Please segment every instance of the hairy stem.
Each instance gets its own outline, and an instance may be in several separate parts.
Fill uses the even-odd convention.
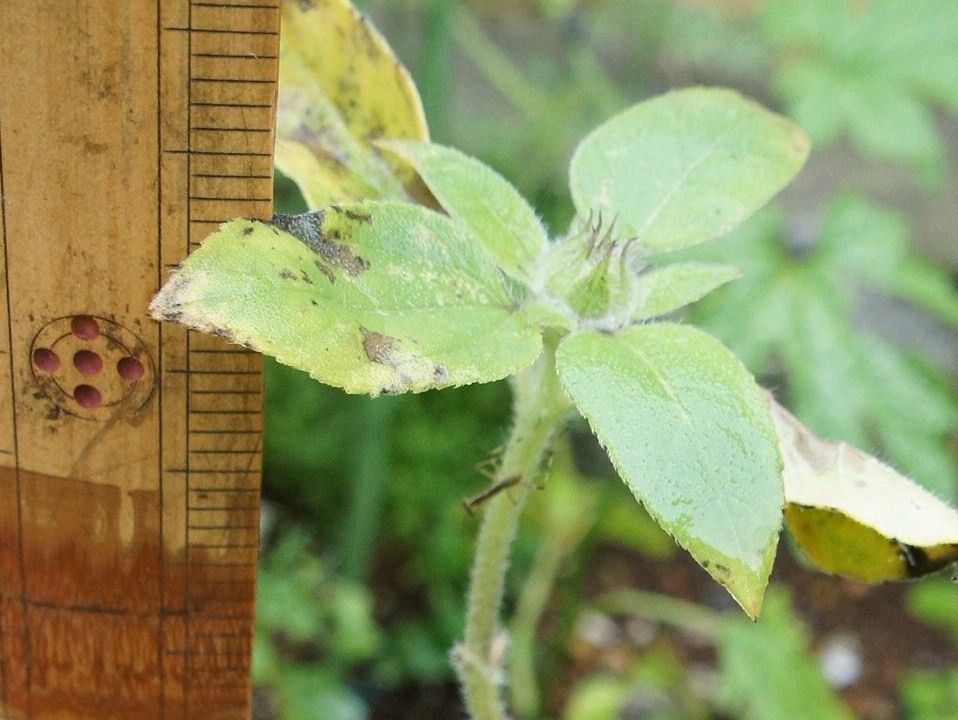
[[[501,690],[503,683],[503,660],[506,644],[500,628],[500,612],[511,548],[523,507],[535,482],[543,456],[568,407],[555,376],[553,350],[547,349],[537,363],[517,377],[513,427],[497,473],[497,483],[515,477],[521,478],[513,489],[501,492],[491,498],[486,505],[477,541],[467,601],[467,614],[464,641],[454,649],[454,660],[461,683],[464,702],[472,720],[504,720],[508,717]]]
[[[374,401],[364,402],[360,410],[357,433],[360,439],[360,449],[358,453],[351,490],[349,514],[342,545],[344,558],[343,571],[346,576],[358,580],[366,580],[378,537],[377,532],[386,501],[386,481],[390,468],[390,420],[397,407],[396,398],[379,398]]]

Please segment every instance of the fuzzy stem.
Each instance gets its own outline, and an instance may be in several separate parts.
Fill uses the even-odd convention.
[[[537,475],[544,454],[568,407],[555,376],[553,350],[547,349],[537,363],[517,377],[514,423],[497,475],[497,482],[518,476],[522,478],[514,489],[494,495],[486,505],[477,541],[467,601],[467,615],[464,641],[454,649],[453,656],[462,687],[463,698],[471,720],[505,720],[508,716],[501,691],[505,645],[500,632],[499,618],[511,548],[521,513]]]

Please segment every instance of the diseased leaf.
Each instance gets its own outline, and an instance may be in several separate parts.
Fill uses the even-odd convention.
[[[770,588],[762,618],[754,624],[732,616],[727,617],[721,627],[718,664],[719,668],[718,695],[723,706],[733,715],[748,720],[851,720],[855,717],[828,686],[809,651],[810,643],[807,632],[791,608],[787,595],[779,588]]]
[[[691,262],[683,262],[652,269],[641,276],[636,286],[637,296],[633,318],[642,319],[665,315],[700,299],[713,290],[741,276],[741,270],[731,265],[727,265]]]
[[[808,559],[822,570],[871,582],[917,577],[940,569],[958,560],[958,512],[881,461],[843,443],[828,443],[818,438],[768,395],[768,399],[779,437],[784,466],[784,481],[786,502],[785,523],[799,547]]]
[[[693,88],[669,93],[636,105],[601,125],[581,142],[572,159],[569,179],[575,207],[582,217],[594,212],[615,220],[618,236],[637,236],[640,246],[654,252],[677,249],[700,243],[728,232],[769,200],[799,171],[807,156],[810,144],[802,131],[787,120],[727,89]]]
[[[757,616],[775,552],[782,516],[783,496],[777,443],[763,394],[742,364],[714,338],[692,327],[670,324],[656,324],[629,328],[613,335],[587,331],[567,338],[558,346],[557,367],[562,384],[609,454],[620,476],[653,516],[717,580],[725,586],[751,617]]]
[[[428,132],[419,96],[407,71],[397,60],[384,38],[347,0],[283,0],[275,161],[277,168],[296,182],[309,206],[314,209],[333,202],[371,198],[399,199],[416,192],[414,170],[396,158],[383,158],[373,142],[380,139],[428,139]]]
[[[534,211],[510,183],[485,164],[454,149],[431,143],[393,141],[382,144],[410,162],[423,179],[435,197],[446,211],[469,228],[489,254],[510,277],[528,284],[533,282],[536,270],[535,265],[548,243],[546,232]]]
[[[275,217],[271,225],[235,219],[208,238],[170,279],[151,304],[152,316],[216,334],[277,358],[281,362],[309,372],[316,379],[355,393],[395,393],[491,381],[511,375],[531,363],[541,350],[540,332],[524,323],[517,311],[522,299],[521,290],[499,273],[483,252],[450,218],[409,203],[370,202],[330,207],[314,214]]]

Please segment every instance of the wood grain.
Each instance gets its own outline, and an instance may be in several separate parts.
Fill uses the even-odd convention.
[[[273,121],[278,47],[279,0],[135,0],[4,0],[0,5],[0,274],[0,553],[0,720],[238,720],[249,717],[249,670],[258,521],[261,413],[260,359],[210,338],[151,322],[144,313],[149,300],[170,269],[222,221],[236,216],[267,217],[271,214]]]

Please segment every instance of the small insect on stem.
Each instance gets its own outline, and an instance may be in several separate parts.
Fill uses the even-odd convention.
[[[472,497],[463,500],[463,506],[470,515],[474,515],[475,509],[503,490],[513,487],[518,484],[522,479],[522,475],[514,475],[498,482]]]
[[[474,469],[479,473],[491,481],[494,481],[499,468],[499,458],[504,450],[504,445],[501,445],[491,451],[487,457],[475,464]]]

